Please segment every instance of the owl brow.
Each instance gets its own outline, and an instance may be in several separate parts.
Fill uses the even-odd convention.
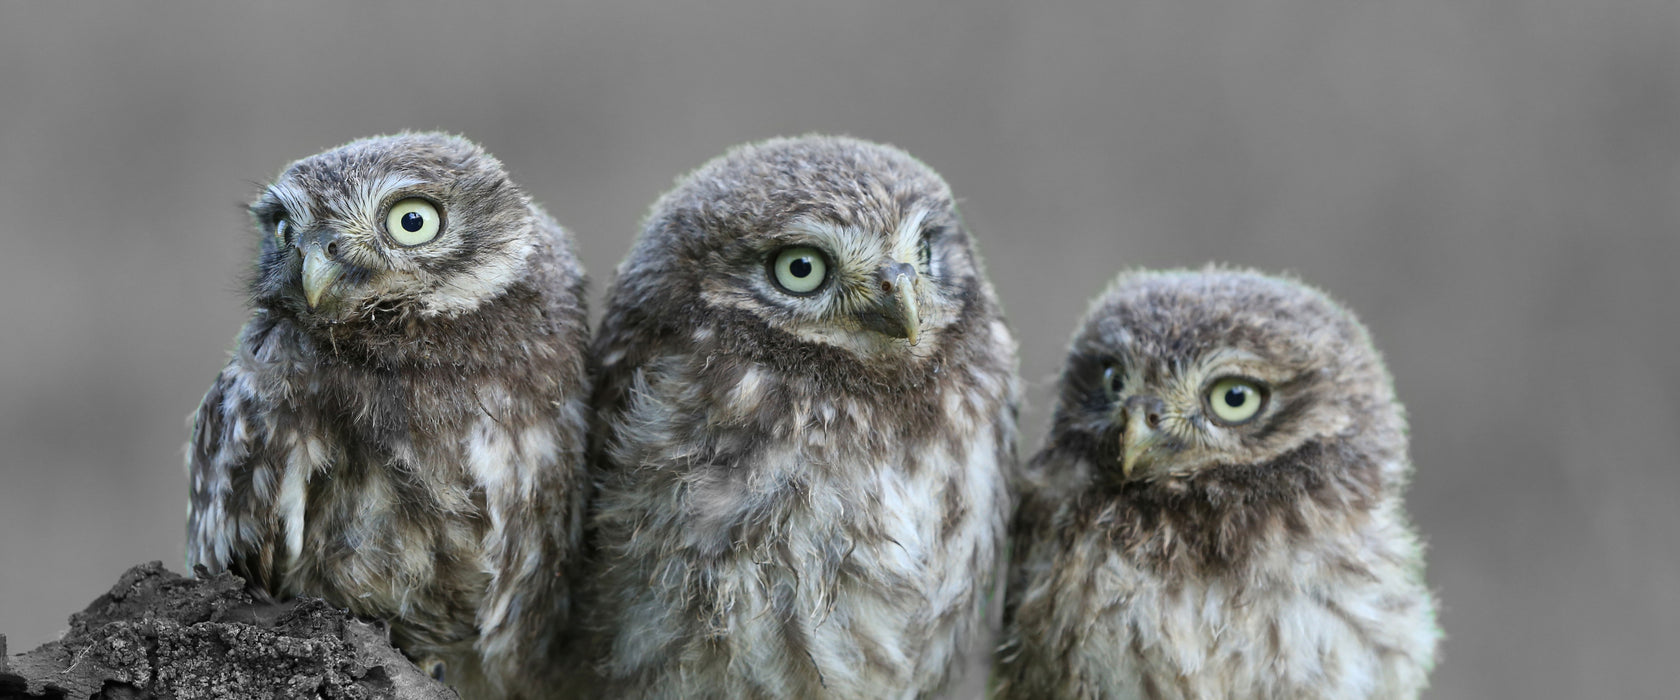
[[[932,214],[926,208],[916,208],[901,220],[896,233],[894,247],[894,259],[901,258],[903,254],[914,255],[918,250],[922,233],[923,222]]]
[[[400,190],[423,184],[425,181],[403,174],[388,173],[359,182],[353,194],[356,206],[370,222],[378,218],[380,208],[391,195]]]
[[[864,259],[875,253],[865,243],[870,237],[859,235],[854,228],[841,224],[811,217],[802,217],[793,221],[784,229],[785,233],[807,236],[822,244],[838,265],[844,265],[846,261]]]
[[[281,210],[280,214],[290,219],[293,226],[306,228],[313,223],[313,211],[309,205],[309,198],[291,187],[284,185],[271,185],[266,192],[267,196],[277,203]]]
[[[804,216],[791,221],[783,230],[787,233],[809,236],[832,244],[849,237],[852,233],[852,229],[842,224],[818,218],[808,216]]]
[[[1194,371],[1206,375],[1212,375],[1222,369],[1234,366],[1252,365],[1265,362],[1263,358],[1256,354],[1246,350],[1231,348],[1221,348],[1197,358],[1193,363]]]

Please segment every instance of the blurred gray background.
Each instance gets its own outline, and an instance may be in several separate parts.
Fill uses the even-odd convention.
[[[658,4],[636,0],[591,6],[291,2],[275,12],[202,5],[7,3],[0,10],[0,624],[15,653],[48,640],[127,566],[156,558],[180,569],[187,492],[182,459],[187,417],[223,363],[244,315],[238,281],[253,245],[240,204],[288,162],[358,137],[406,128],[454,130],[484,143],[578,238],[596,301],[650,202],[680,174],[741,141],[812,131],[841,132],[900,145],[941,171],[954,186],[1020,339],[1029,394],[1024,451],[1037,447],[1064,343],[1086,303],[1120,268],[1228,262],[1294,272],[1345,300],[1370,324],[1409,408],[1417,472],[1409,507],[1431,546],[1429,580],[1439,593],[1447,639],[1430,698],[1673,698],[1680,681],[1680,323],[1674,302],[1680,254],[1680,4],[1670,0],[1519,1],[1515,0],[1163,0],[1048,3],[856,1],[795,9],[767,0]]]

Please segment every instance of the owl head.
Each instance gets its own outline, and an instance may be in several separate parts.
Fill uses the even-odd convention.
[[[1048,451],[1074,455],[1094,482],[1172,486],[1198,481],[1265,488],[1286,467],[1328,468],[1353,450],[1361,453],[1360,463],[1397,457],[1403,448],[1403,427],[1388,377],[1364,329],[1353,316],[1322,293],[1293,280],[1248,271],[1210,267],[1201,271],[1140,272],[1121,275],[1092,306],[1071,344]]]
[[[654,205],[639,241],[620,268],[613,306],[635,316],[624,321],[652,333],[700,326],[731,335],[731,351],[792,369],[820,365],[861,382],[895,368],[935,364],[975,325],[966,321],[995,314],[992,298],[946,183],[928,167],[897,148],[848,138],[811,136],[778,139],[737,147],[686,176]]]
[[[256,306],[295,317],[308,327],[397,317],[451,316],[472,310],[500,294],[523,273],[543,215],[508,178],[499,161],[468,140],[440,133],[404,133],[356,141],[290,164],[248,209],[263,238],[251,291]]]

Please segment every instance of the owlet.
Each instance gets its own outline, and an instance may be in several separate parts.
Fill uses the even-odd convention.
[[[1432,599],[1423,581],[1422,549],[1402,509],[1401,495],[1411,471],[1402,416],[1387,373],[1363,326],[1323,294],[1294,281],[1236,269],[1123,274],[1093,306],[1071,344],[1048,441],[1025,470],[1014,535],[997,690],[1001,698],[1414,698],[1425,684],[1437,639]]]
[[[589,605],[608,697],[904,697],[931,693],[945,682],[960,655],[984,629],[984,605],[1001,547],[1009,501],[1005,474],[1013,469],[1017,396],[1015,346],[946,183],[925,165],[896,148],[851,139],[810,136],[737,147],[685,177],[654,206],[640,237],[619,269],[592,355],[598,368],[591,452],[600,490],[590,516],[594,574]]]
[[[587,405],[584,276],[567,233],[510,180],[498,161],[467,140],[436,133],[406,133],[354,142],[292,164],[249,207],[262,241],[249,287],[251,312],[232,357],[195,414],[187,464],[192,478],[187,563],[232,570],[275,596],[316,595],[359,615],[387,620],[399,648],[470,697],[521,693],[547,688],[556,640],[569,622],[571,596],[564,573],[579,548],[586,477],[583,466]]]

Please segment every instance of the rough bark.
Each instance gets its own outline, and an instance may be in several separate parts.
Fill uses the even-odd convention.
[[[17,656],[7,656],[4,636],[0,636],[0,699],[51,698],[102,700],[166,698],[311,698],[455,700],[457,694],[423,674],[389,643],[384,626],[359,620],[315,598],[302,598],[279,603],[251,593],[240,578],[226,573],[210,577],[186,578],[165,570],[159,561],[129,569],[109,592],[94,601],[86,610],[72,615],[64,637]]]

